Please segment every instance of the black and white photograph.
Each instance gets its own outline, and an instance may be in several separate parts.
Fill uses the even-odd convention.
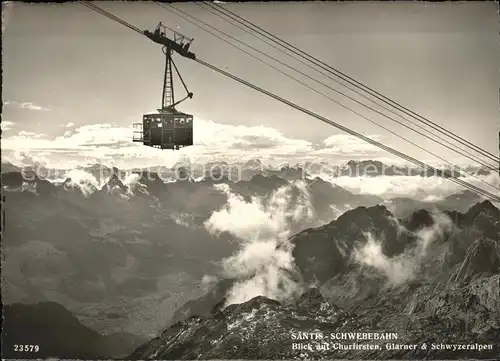
[[[2,359],[139,360],[274,360],[496,360],[500,359],[500,15],[497,1],[428,2],[422,1],[333,1],[207,2],[103,1],[44,2],[3,1],[2,6],[1,223]]]

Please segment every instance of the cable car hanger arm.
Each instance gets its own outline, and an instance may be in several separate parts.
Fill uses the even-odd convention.
[[[181,81],[182,85],[183,85],[185,90],[187,94],[184,98],[172,104],[172,108],[173,108],[180,103],[189,98],[190,99],[192,99],[193,95],[193,93],[188,90],[187,86],[178,69],[174,61],[172,59],[171,61],[173,66],[177,74],[177,75]]]

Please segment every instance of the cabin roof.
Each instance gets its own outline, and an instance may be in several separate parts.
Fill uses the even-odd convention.
[[[166,115],[164,116],[175,115],[190,117],[194,117],[190,114],[184,113],[179,111],[175,111],[170,110],[166,111],[163,111],[161,112],[144,114],[144,116],[161,116]]]

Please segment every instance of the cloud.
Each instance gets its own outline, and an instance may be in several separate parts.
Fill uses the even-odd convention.
[[[370,233],[365,234],[367,242],[363,247],[355,249],[354,254],[354,260],[361,265],[376,269],[380,273],[385,276],[390,286],[397,286],[403,284],[416,278],[432,244],[444,234],[452,229],[453,225],[452,221],[445,214],[437,214],[433,216],[435,222],[433,226],[423,229],[415,234],[417,238],[416,246],[410,249],[405,250],[405,252],[392,258],[385,255],[382,251],[382,243],[374,238]],[[401,225],[401,231],[406,231]]]
[[[269,151],[274,153],[303,152],[311,151],[313,147],[312,143],[304,140],[288,138],[274,128],[263,126],[242,126],[228,125],[199,119],[195,119],[194,141],[197,146],[201,146],[216,152],[224,152],[224,150],[234,150],[240,153],[242,150],[255,151],[264,150],[263,154]]]
[[[17,151],[13,152],[8,155],[5,155],[5,152],[2,146],[2,161],[7,161],[13,164],[22,165],[30,165],[35,166],[47,164],[48,159],[39,153],[31,154],[21,151]]]
[[[108,124],[91,124],[67,131],[61,136],[54,137],[38,136],[36,141],[32,142],[24,142],[29,137],[34,137],[34,133],[24,131],[15,136],[8,137],[4,139],[4,148],[10,150],[38,151],[42,150],[56,153],[65,152],[79,152],[94,153],[100,146],[112,148],[125,142],[129,146],[136,146],[131,141],[132,129],[127,127],[113,127]],[[107,153],[103,150],[102,154]]]
[[[380,149],[356,137],[349,134],[336,134],[330,136],[323,141],[323,143],[326,147],[334,150],[340,153],[350,153],[362,151],[366,152],[367,151],[376,152],[380,151]],[[368,137],[374,140],[379,140],[381,136],[375,135],[368,135]]]
[[[356,177],[339,177],[337,178],[325,176],[325,179],[335,184],[356,194],[367,194],[380,196],[387,199],[399,197],[405,197],[425,201],[442,199],[452,194],[462,192],[466,189],[459,184],[455,183],[450,180],[439,177],[401,176]],[[500,183],[500,179],[499,174],[493,173],[487,176],[479,176],[475,177],[471,176],[460,178],[463,180],[487,191],[500,195],[499,191],[487,184],[495,185]]]
[[[334,156],[338,159],[354,160],[372,158],[376,157],[377,159],[384,157],[391,160],[391,163],[394,163],[394,157],[388,155],[388,153],[356,137],[349,134],[345,134],[341,133],[332,135],[323,140],[322,145],[317,147],[310,152],[310,156],[323,157],[329,157]],[[377,135],[366,135],[373,140],[382,141],[381,136]]]
[[[65,186],[72,187],[76,187],[80,189],[84,195],[84,196],[88,196],[95,192],[96,189],[102,186],[96,178],[90,174],[84,171],[80,170],[70,170],[65,176],[64,180],[69,179]]]
[[[50,137],[24,133],[4,138],[3,148],[9,156],[16,151],[22,151],[26,153],[38,153],[43,152],[53,165],[59,163],[58,167],[63,167],[65,163],[82,163],[95,162],[125,167],[153,166],[158,165],[167,166],[172,165],[183,158],[195,162],[223,161],[236,162],[257,158],[270,162],[298,162],[305,159],[314,160],[325,157],[331,160],[333,155],[340,154],[335,147],[326,147],[323,143],[315,144],[305,140],[287,137],[275,129],[263,126],[237,126],[218,123],[195,118],[194,135],[194,146],[185,148],[178,151],[163,151],[132,142],[133,127],[116,127],[110,124],[91,124],[79,127],[70,127],[71,123],[67,124],[67,130],[62,136]],[[356,149],[354,141],[350,140],[352,155],[359,156],[362,149],[366,155],[366,148],[359,142],[361,149]],[[337,135],[335,139],[341,143],[343,135]],[[325,142],[330,144],[332,138]],[[346,150],[341,155],[347,155]]]
[[[228,232],[242,240],[241,248],[237,253],[223,261],[224,276],[237,279],[237,283],[230,291],[228,295],[227,304],[242,303],[256,296],[261,295],[281,301],[294,296],[300,291],[301,285],[294,276],[295,272],[294,261],[292,255],[292,246],[288,240],[292,223],[305,220],[311,220],[313,216],[312,206],[305,186],[301,187],[299,196],[293,201],[292,187],[288,186],[283,187],[274,192],[267,200],[253,198],[248,202],[241,197],[232,193],[227,185],[220,185],[219,189],[227,194],[228,198],[227,204],[221,209],[213,213],[211,217],[206,221],[205,226],[210,233],[215,234],[222,232]]]
[[[28,140],[33,139],[40,139],[44,137],[46,135],[33,132],[25,131],[21,131],[18,133],[18,137],[24,139]]]
[[[66,128],[70,128],[74,126],[75,124],[72,122],[68,122],[65,126]]]
[[[2,131],[7,131],[11,129],[15,124],[14,122],[5,120],[2,120],[1,123],[1,127]]]
[[[205,275],[202,278],[201,282],[200,280],[200,287],[204,293],[206,293],[213,289],[216,285],[219,280],[216,276],[210,275]]]
[[[5,101],[4,105],[9,105],[16,108],[20,109],[24,109],[38,111],[50,111],[52,107],[45,107],[35,104],[31,102],[27,102],[9,101]]]

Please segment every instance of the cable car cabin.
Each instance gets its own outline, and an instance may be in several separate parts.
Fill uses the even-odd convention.
[[[169,110],[154,114],[147,114],[143,115],[143,123],[134,123],[134,133],[133,142],[142,142],[144,145],[156,148],[177,150],[182,147],[193,146],[193,116],[174,110]]]
[[[177,150],[182,147],[193,146],[193,116],[177,111],[174,107],[182,102],[193,97],[193,93],[189,92],[185,83],[179,71],[172,58],[172,54],[174,51],[186,57],[195,59],[194,54],[188,52],[189,46],[193,39],[190,39],[181,34],[174,32],[174,40],[169,39],[166,35],[166,27],[160,22],[153,34],[153,32],[146,31],[145,34],[155,42],[165,45],[162,50],[165,57],[165,66],[163,84],[162,106],[158,113],[154,114],[144,114],[142,123],[135,123],[134,127],[133,142],[140,142],[144,145],[156,148]],[[183,85],[187,95],[176,102],[174,98],[173,71],[174,69]]]

